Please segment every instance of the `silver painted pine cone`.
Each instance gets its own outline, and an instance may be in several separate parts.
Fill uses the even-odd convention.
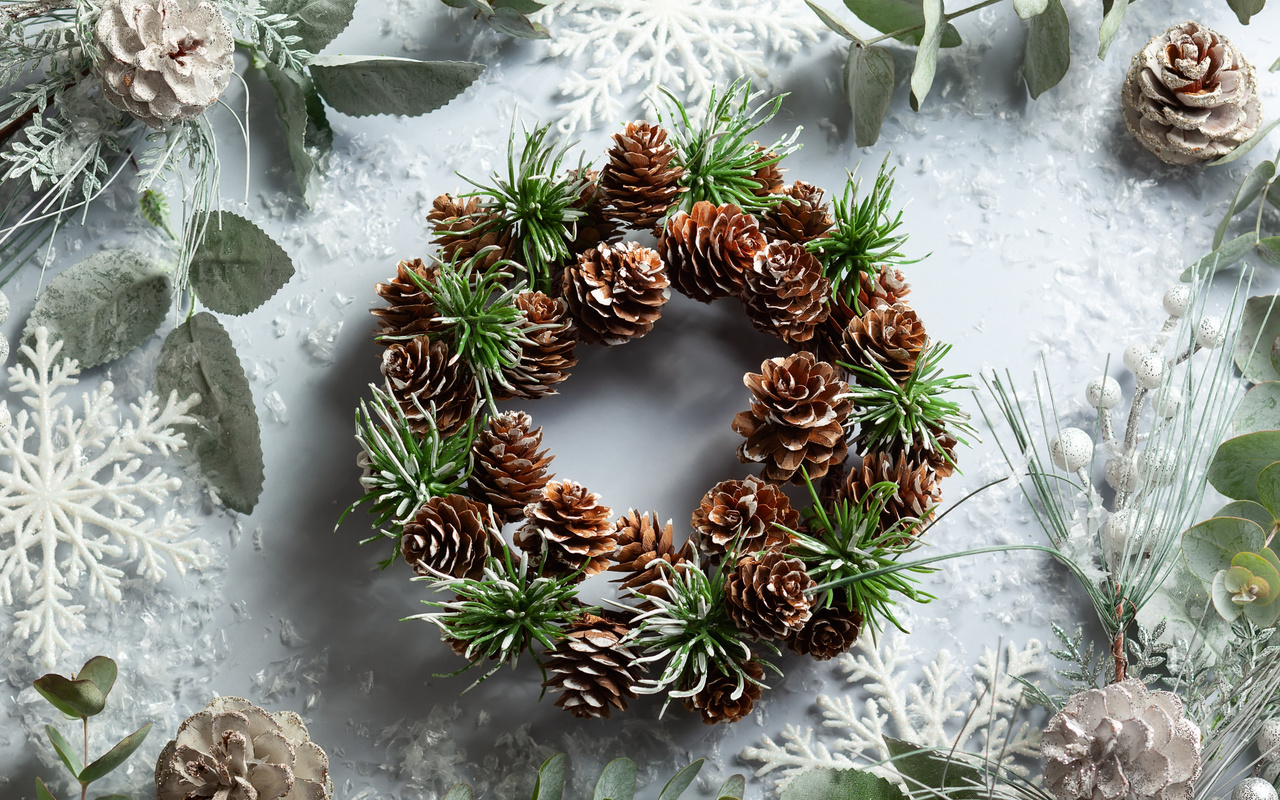
[[[1195,782],[1201,773],[1200,729],[1185,716],[1181,700],[1171,692],[1150,690],[1139,680],[1131,679],[1102,688],[1085,691],[1072,696],[1061,711],[1052,718],[1042,737],[1041,750],[1047,762],[1044,775],[1046,788],[1059,800],[1190,800]]]
[[[153,128],[196,117],[215,102],[228,85],[234,69],[234,38],[230,27],[217,6],[207,0],[106,0],[95,28],[95,40],[104,57],[97,68],[107,100]]]
[[[187,800],[191,798],[216,798],[220,800],[328,800],[334,795],[327,754],[311,740],[302,719],[292,711],[270,713],[241,698],[220,697],[182,724],[175,740],[169,742],[163,750],[156,767],[157,800]]]
[[[1213,160],[1231,151],[1258,132],[1262,116],[1255,69],[1224,36],[1195,22],[1185,22],[1151,39],[1133,59],[1122,93],[1126,125],[1141,144],[1166,163],[1184,165]]]

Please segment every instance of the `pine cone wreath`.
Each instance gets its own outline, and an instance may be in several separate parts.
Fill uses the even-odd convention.
[[[735,677],[727,675],[712,663],[707,666],[709,673],[701,689],[682,701],[688,711],[698,713],[704,724],[734,723],[744,718],[753,710],[755,703],[761,698],[764,669],[759,661],[752,659],[742,663],[743,670],[751,680],[743,680],[741,684]]]
[[[829,363],[818,361],[810,352],[802,351],[791,356],[774,358],[763,362],[761,373],[746,373],[744,382],[753,393],[750,410],[738,413],[733,420],[733,429],[747,440],[738,447],[738,459],[744,463],[763,463],[763,479],[776,483],[803,481],[802,466],[811,479],[821,478],[831,466],[843,462],[848,454],[844,426],[852,409],[847,383],[839,379],[836,369]]]
[[[779,240],[803,245],[824,234],[832,228],[834,223],[822,189],[802,181],[797,181],[782,190],[783,200],[760,217],[760,227],[769,240]]]
[[[675,149],[668,141],[668,132],[661,127],[644,122],[627,123],[623,132],[612,135],[614,143],[608,152],[608,162],[601,171],[600,184],[609,200],[614,217],[637,230],[652,230],[686,189],[678,184],[685,171],[679,166],[671,163],[676,155]]]
[[[701,200],[688,212],[679,212],[669,219],[659,239],[658,250],[668,268],[672,285],[683,294],[706,304],[718,298],[739,294],[742,288],[743,273],[751,267],[756,253],[767,243],[754,218],[733,204],[719,206]]]
[[[472,416],[479,402],[473,378],[444,341],[431,342],[426,336],[419,336],[407,341],[395,343],[384,349],[381,368],[393,396],[414,430],[425,430],[433,425],[444,435],[450,435],[460,430]],[[434,422],[430,417],[434,407]]]
[[[814,611],[803,627],[791,633],[786,640],[787,648],[800,655],[807,655],[822,661],[829,660],[850,650],[859,638],[864,622],[863,616],[856,608],[851,610],[840,607],[828,606]]]
[[[759,556],[743,556],[728,576],[725,586],[725,605],[730,618],[739,630],[753,638],[771,640],[784,638],[803,627],[812,614],[811,599],[807,593],[817,585],[806,571],[803,562],[779,552],[769,552]]]
[[[542,686],[560,695],[554,704],[581,719],[610,718],[612,710],[626,711],[629,700],[638,697],[635,687],[645,668],[636,662],[640,654],[622,643],[629,630],[626,623],[614,615],[599,616],[587,615],[565,628],[564,637],[544,657],[543,666],[549,676]]]
[[[1180,165],[1199,163],[1222,157],[1253,136],[1260,127],[1262,116],[1255,69],[1226,37],[1195,22],[1186,22],[1152,38],[1133,59],[1122,93],[1126,126],[1142,145],[1166,163]]]
[[[542,428],[532,428],[532,420],[528,414],[520,411],[510,411],[490,418],[486,428],[478,432],[472,447],[474,465],[468,481],[468,490],[473,497],[490,505],[501,521],[510,522],[523,519],[525,506],[541,498],[543,489],[551,478],[547,468],[553,459],[542,446]]]
[[[881,514],[881,527],[886,530],[902,520],[918,520],[923,523],[932,520],[936,507],[941,503],[941,489],[937,474],[927,462],[910,460],[905,452],[893,453],[869,453],[863,456],[861,467],[849,474],[845,486],[844,495],[851,503],[859,503],[873,485],[883,482],[893,483],[898,489],[886,502]]]
[[[766,151],[758,142],[753,144],[760,157],[760,164],[753,173],[752,178],[759,186],[753,192],[758,196],[765,196],[779,193],[782,189],[784,183],[783,176],[784,171],[781,167],[779,155],[772,151]]]
[[[400,541],[402,554],[406,562],[420,575],[436,577],[441,574],[457,578],[477,579],[481,577],[492,539],[500,535],[497,524],[488,506],[461,495],[431,498],[418,510],[413,519],[404,526]]]
[[[449,193],[437,197],[433,202],[433,208],[428,214],[428,221],[432,225],[434,236],[432,243],[441,246],[441,258],[447,262],[467,260],[486,248],[493,248],[480,261],[480,269],[487,269],[502,260],[512,258],[515,252],[511,230],[500,225],[498,216],[484,210],[479,199],[474,197],[454,199]]]
[[[377,283],[374,290],[388,304],[384,307],[371,309],[371,313],[377,318],[379,328],[378,337],[410,337],[434,332],[438,327],[434,321],[436,314],[435,305],[414,279],[424,284],[434,284],[438,274],[437,268],[415,258],[410,261],[401,261],[397,266],[397,276],[386,283]],[[380,343],[390,345],[394,338],[379,338]]]
[[[682,569],[690,555],[690,546],[688,542],[678,550],[674,545],[673,527],[671,521],[659,526],[657,512],[641,514],[633,509],[615,523],[618,549],[614,556],[615,563],[608,570],[625,574],[616,581],[625,589],[632,590],[648,597],[666,597],[666,589],[657,582],[671,577],[673,568]]]
[[[869,309],[865,314],[850,321],[843,334],[844,362],[867,369],[873,369],[877,363],[900,383],[905,381],[914,368],[919,355],[927,341],[925,329],[916,312],[904,303],[896,303],[891,306]]]
[[[796,529],[800,515],[791,505],[787,496],[777,487],[754,476],[749,476],[742,481],[732,480],[720,482],[704,495],[699,507],[693,513],[691,523],[700,550],[709,555],[721,555],[732,549],[735,553],[751,553],[766,550],[783,550],[790,542],[790,536],[783,528]]]
[[[651,331],[670,295],[669,283],[665,266],[656,251],[631,242],[618,245],[603,244],[582,254],[577,262],[564,269],[561,292],[578,324],[581,336],[586,340],[609,345],[617,345],[642,336]]]
[[[503,376],[509,386],[495,389],[495,399],[516,398],[534,399],[557,394],[556,386],[568,378],[570,370],[577,364],[576,349],[579,329],[570,315],[568,306],[564,298],[554,299],[539,291],[527,291],[516,296],[515,305],[524,315],[523,325],[527,342],[521,345],[521,356],[518,366],[504,371]]]
[[[594,170],[586,170],[585,177],[587,182],[574,208],[585,213],[578,219],[576,225],[576,237],[568,245],[570,252],[574,255],[579,255],[604,243],[613,243],[621,238],[621,230],[608,205],[608,197],[598,183],[598,173]]]
[[[744,273],[742,300],[751,321],[758,330],[778,336],[788,343],[805,342],[812,338],[817,327],[830,313],[828,302],[831,286],[818,259],[800,245],[775,240],[756,253],[751,268]]]
[[[573,481],[551,481],[544,487],[540,498],[527,506],[524,512],[526,522],[515,534],[516,545],[540,560],[545,575],[566,575],[580,570],[584,576],[597,574],[606,569],[617,546],[616,530],[611,520],[611,510],[600,503],[600,496]]]

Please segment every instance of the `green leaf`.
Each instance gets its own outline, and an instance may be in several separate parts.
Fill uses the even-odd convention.
[[[1275,602],[1280,595],[1280,573],[1269,560],[1257,553],[1251,552],[1238,553],[1232,560],[1231,567],[1244,569],[1255,578],[1259,578],[1267,583],[1269,591],[1267,598],[1260,598],[1254,602],[1259,605],[1269,605]],[[1262,551],[1271,552],[1264,547]]]
[[[156,332],[169,311],[171,295],[167,271],[142,254],[128,250],[112,250],[94,254],[61,272],[40,295],[23,331],[22,340],[30,345],[34,343],[36,329],[42,326],[49,330],[51,341],[63,340],[62,356],[78,359],[81,369],[88,369],[113,360],[135,349]]]
[[[1233,416],[1232,427],[1235,434],[1240,435],[1261,430],[1280,430],[1280,381],[1267,381],[1253,386],[1243,397]]]
[[[552,756],[540,767],[531,800],[562,800],[564,790],[566,758],[565,754],[561,753]]]
[[[1236,620],[1243,612],[1243,607],[1234,602],[1234,594],[1226,585],[1229,574],[1229,570],[1219,570],[1214,576],[1211,585],[1210,592],[1214,608],[1223,619],[1229,622]]]
[[[1280,604],[1273,603],[1265,605],[1254,602],[1243,606],[1245,616],[1261,628],[1271,628],[1280,617]]]
[[[484,71],[484,65],[468,62],[436,61],[421,61],[413,59],[367,56],[316,57],[309,66],[317,91],[336,110],[356,117],[379,114],[420,115],[441,107],[460,94]]]
[[[1099,30],[1099,37],[1100,45],[1098,55],[1099,59],[1105,59],[1108,50],[1118,33],[1130,0],[1115,0],[1107,11]]]
[[[779,800],[904,800],[904,794],[898,787],[885,779],[857,769],[812,769],[802,773],[790,781]]]
[[[288,254],[267,234],[247,219],[232,213],[223,211],[208,213],[204,237],[194,253],[189,270],[190,282],[200,300],[213,311],[235,315],[246,314],[258,308],[275,294],[294,274],[294,266]]]
[[[54,726],[46,724],[45,729],[48,737],[56,753],[61,761],[75,779],[79,780],[81,776],[83,767],[75,749]]]
[[[1275,302],[1280,295],[1251,297],[1247,300],[1241,318],[1238,337],[1235,348],[1235,362],[1246,380],[1256,384],[1278,380],[1280,376],[1272,362],[1272,345],[1280,334],[1280,305]]]
[[[845,89],[852,110],[853,126],[857,147],[873,146],[878,139],[883,121],[887,114],[895,87],[895,69],[892,54],[886,48],[878,46],[866,47],[859,42],[852,42],[845,65],[844,79]]]
[[[473,800],[473,789],[468,785],[462,783],[451,788],[443,800]]]
[[[1259,256],[1268,263],[1274,266],[1280,266],[1280,236],[1263,238],[1258,241],[1257,248]]]
[[[1026,20],[1031,19],[1045,12],[1048,8],[1050,4],[1049,0],[1014,0],[1013,4],[1015,11],[1021,19]]]
[[[909,794],[932,797],[945,790],[945,796],[951,800],[976,800],[980,796],[978,788],[969,788],[982,784],[978,771],[939,752],[886,736],[884,740],[893,760],[893,766],[906,780]]]
[[[609,762],[604,769],[597,782],[594,795],[594,800],[633,800],[636,787],[636,764],[628,758],[619,758]]]
[[[260,497],[264,476],[259,424],[249,384],[229,336],[215,317],[205,311],[193,316],[171,333],[163,345],[155,371],[156,387],[162,397],[176,390],[182,397],[194,392],[200,393],[201,403],[189,413],[197,420],[197,425],[181,426],[199,467],[197,474],[211,486],[226,507],[242,513],[250,513]]]
[[[705,759],[699,759],[686,766],[668,781],[659,795],[658,800],[678,800],[697,776],[704,764]]]
[[[1265,530],[1269,530],[1276,524],[1276,520],[1268,510],[1259,503],[1251,501],[1234,501],[1224,506],[1215,513],[1213,517],[1234,517],[1253,521]]]
[[[496,9],[508,8],[524,14],[530,14],[535,13],[546,7],[547,3],[539,2],[536,0],[493,0],[492,6]]]
[[[79,680],[89,680],[95,684],[105,699],[109,694],[113,687],[118,675],[118,668],[115,662],[108,657],[99,655],[93,657],[83,665],[80,671],[75,677]]]
[[[69,717],[84,718],[95,716],[101,712],[105,706],[105,696],[93,682],[88,680],[72,680],[60,675],[51,673],[43,676],[32,683],[35,689],[49,702]]]
[[[40,778],[36,778],[36,786],[37,800],[56,800],[53,794],[48,789]]]
[[[1255,235],[1251,232],[1233,239],[1202,258],[1182,272],[1180,280],[1186,282],[1206,278],[1223,269],[1229,268],[1240,261],[1253,250],[1256,240]]]
[[[301,40],[297,45],[316,55],[350,24],[353,18],[356,0],[263,0],[263,7],[271,14],[282,13],[297,21],[297,25],[289,29],[287,33],[300,36]]]
[[[746,782],[745,777],[739,774],[731,775],[721,786],[716,795],[717,800],[743,800]]]
[[[1070,64],[1070,22],[1060,0],[1047,0],[1039,12],[1031,18],[1024,55],[1023,74],[1032,97],[1036,98],[1059,83],[1068,71]]]
[[[924,0],[845,0],[845,5],[860,19],[882,33],[888,34],[909,28],[916,29],[894,37],[899,41],[913,45],[921,45],[925,37],[923,29],[926,23],[923,7]],[[959,46],[962,42],[959,32],[952,24],[946,23],[940,46],[947,48]]]
[[[1232,560],[1238,553],[1258,551],[1262,548],[1265,537],[1265,530],[1252,520],[1226,517],[1215,517],[1192,526],[1183,535],[1183,554],[1188,568],[1192,574],[1206,584],[1211,584],[1217,572],[1230,568]]]
[[[309,76],[292,70],[283,70],[268,62],[264,69],[275,93],[277,109],[284,129],[286,144],[301,190],[304,201],[308,207],[312,206],[321,175],[332,149],[333,134],[325,113],[324,106]]]
[[[1260,431],[1232,438],[1220,445],[1211,462],[1207,474],[1208,480],[1220,493],[1232,499],[1258,501],[1257,484],[1259,474],[1273,463],[1280,460],[1280,431]]]
[[[930,89],[936,73],[937,57],[944,29],[945,20],[943,0],[923,0],[924,31],[917,54],[910,82],[912,108],[918,111]]]
[[[550,39],[550,32],[546,27],[527,18],[523,13],[511,8],[497,8],[493,14],[485,19],[495,31],[518,38],[531,39]]]
[[[1277,454],[1278,461],[1265,467],[1259,474],[1257,480],[1257,486],[1258,502],[1271,513],[1273,520],[1280,519],[1280,454]]]
[[[861,41],[861,37],[844,23],[829,12],[814,3],[810,0],[804,0],[810,8],[828,28],[851,42],[856,42]]]
[[[1266,138],[1268,134],[1280,124],[1280,117],[1262,128],[1245,142],[1241,144],[1225,155],[1207,163],[1206,166],[1218,166],[1227,164],[1235,161],[1247,154]]]
[[[141,745],[147,737],[152,727],[152,723],[148,723],[120,741],[107,752],[85,768],[81,774],[80,778],[83,783],[89,783],[100,779],[122,765]]]
[[[1229,6],[1236,14],[1241,24],[1247,25],[1250,21],[1251,17],[1261,12],[1265,6],[1266,0],[1227,0]]]
[[[1276,172],[1275,162],[1265,161],[1258,164],[1249,174],[1242,183],[1228,208],[1228,212],[1218,226],[1212,245],[1215,250],[1221,246],[1231,221],[1235,215],[1242,212],[1257,199],[1260,193],[1266,188]]]

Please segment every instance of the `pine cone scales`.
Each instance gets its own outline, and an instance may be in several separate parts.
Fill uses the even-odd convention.
[[[801,245],[775,240],[756,253],[751,268],[744,273],[742,300],[753,325],[760,331],[776,335],[789,343],[803,342],[812,338],[817,327],[830,313],[827,301],[831,287],[819,261]]]
[[[668,134],[662,127],[644,122],[627,123],[625,131],[613,135],[614,144],[608,152],[608,163],[601,171],[600,184],[608,198],[615,217],[637,230],[653,229],[685,189],[678,184],[685,170],[671,163],[677,152],[667,140]]]
[[[643,664],[635,664],[639,654],[621,643],[628,632],[627,624],[614,619],[589,615],[565,628],[565,637],[546,655],[544,667],[549,675],[543,686],[560,695],[555,704],[579,718],[609,718],[613,710],[625,711],[629,700],[636,698],[635,683],[645,670]]]
[[[529,504],[524,511],[526,522],[515,534],[516,545],[530,554],[542,558],[544,574],[567,574],[580,570],[587,576],[597,574],[606,569],[617,545],[616,530],[610,518],[611,510],[600,503],[600,496],[571,481],[554,481],[546,484],[538,501]]]
[[[816,584],[805,570],[803,562],[776,551],[757,556],[747,556],[740,559],[734,571],[729,574],[725,587],[725,605],[730,617],[738,629],[757,639],[782,639],[803,627],[812,614],[811,599],[807,594]]]
[[[770,163],[762,163],[754,171],[752,178],[759,186],[753,192],[759,196],[764,196],[779,193],[783,186],[783,168],[781,168],[778,154],[772,151],[767,151],[758,143],[753,143],[757,152],[760,156],[760,162],[772,162]]]
[[[557,394],[556,386],[567,378],[578,360],[575,354],[579,329],[570,315],[568,305],[563,298],[553,299],[540,291],[527,291],[516,296],[515,305],[524,315],[523,326],[527,342],[521,345],[521,355],[519,363],[515,368],[504,371],[503,376],[508,385],[497,392],[497,399],[509,399],[515,397],[534,399]]]
[[[489,504],[500,519],[507,522],[522,519],[525,506],[538,500],[550,478],[548,467],[554,457],[542,448],[542,428],[532,428],[532,419],[525,412],[511,411],[491,418],[486,429],[480,431],[472,445],[474,466],[468,481],[468,490],[476,499]]]
[[[476,579],[481,576],[492,538],[498,535],[497,526],[488,507],[461,495],[451,495],[431,499],[420,508],[413,519],[404,526],[400,542],[404,559],[420,575],[436,577],[441,573],[456,578]]]
[[[767,243],[754,218],[733,204],[718,206],[700,200],[689,213],[679,212],[670,218],[659,239],[659,252],[668,267],[672,284],[680,292],[693,299],[707,303],[719,298],[738,294],[742,289],[743,273],[751,267],[756,253]]]
[[[397,276],[388,282],[376,284],[375,291],[387,303],[387,307],[371,309],[371,313],[378,319],[380,336],[405,337],[431,333],[438,327],[434,321],[436,314],[434,304],[426,292],[419,288],[413,277],[423,284],[433,284],[437,279],[438,269],[416,258],[411,261],[401,261],[397,266]],[[390,339],[382,339],[382,344],[392,344]]]
[[[579,325],[582,338],[608,345],[617,345],[645,335],[652,329],[670,295],[666,266],[655,251],[631,242],[616,246],[604,244],[583,254],[576,263],[565,269],[562,280],[562,294]]]
[[[803,245],[829,231],[834,224],[823,190],[811,184],[801,181],[796,181],[781,191],[785,199],[765,213],[760,220],[760,227],[769,240],[781,240]]]
[[[782,550],[791,540],[784,528],[795,529],[800,516],[779,488],[754,476],[749,476],[741,481],[731,480],[718,483],[704,496],[698,509],[693,512],[691,524],[701,550],[710,555],[722,554],[732,548],[738,553],[750,553],[765,550]]]
[[[843,339],[846,363],[872,370],[875,364],[882,366],[888,374],[902,382],[910,375],[927,340],[924,327],[915,311],[903,303],[897,303],[890,306],[868,310],[863,316],[852,319],[845,330]]]
[[[441,258],[446,262],[469,259],[485,248],[494,247],[480,261],[481,269],[487,268],[502,260],[512,258],[514,251],[511,230],[499,227],[497,216],[484,210],[479,199],[474,197],[456,199],[447,193],[435,199],[428,218],[435,234],[432,243],[441,246]]]
[[[828,660],[846,652],[857,642],[864,623],[863,615],[856,609],[850,610],[834,607],[826,607],[815,611],[802,628],[791,633],[786,640],[788,648],[800,655],[808,655],[817,660]]]
[[[434,407],[434,425],[444,436],[456,433],[469,420],[478,404],[475,382],[459,360],[443,341],[430,342],[425,335],[407,341],[393,343],[383,352],[382,373],[407,420],[417,430],[425,430],[433,424],[429,417]]]
[[[744,680],[741,685],[734,677],[726,675],[713,664],[708,666],[709,674],[701,690],[683,700],[686,709],[699,714],[704,724],[734,723],[747,716],[761,696],[764,671],[760,661],[750,660],[742,664],[743,670],[751,680]]]
[[[608,570],[626,574],[616,581],[625,589],[633,590],[645,596],[665,596],[666,590],[656,582],[671,577],[672,567],[681,568],[688,559],[690,552],[689,542],[677,550],[674,545],[673,527],[670,521],[660,527],[657,512],[641,514],[632,509],[616,522],[617,551],[614,556],[615,562]]]
[[[887,501],[881,515],[882,529],[887,529],[897,522],[911,519],[927,522],[933,518],[934,511],[941,501],[941,490],[936,473],[927,462],[910,461],[905,453],[900,452],[895,455],[887,453],[871,453],[864,456],[861,467],[849,474],[843,495],[855,504],[877,483],[886,482],[893,483],[898,489]]]
[[[572,254],[579,255],[604,243],[612,243],[621,237],[619,227],[608,205],[608,198],[598,181],[598,174],[594,169],[585,172],[586,184],[573,208],[585,212],[576,222],[576,235],[568,247]]]

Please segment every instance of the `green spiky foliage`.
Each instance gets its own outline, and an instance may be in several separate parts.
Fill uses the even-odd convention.
[[[667,129],[676,153],[673,163],[684,169],[679,184],[687,189],[670,211],[688,210],[700,200],[720,205],[731,203],[748,212],[760,212],[781,203],[781,195],[756,195],[763,186],[752,177],[757,170],[777,163],[798,148],[796,141],[801,127],[766,146],[759,145],[752,136],[778,114],[785,94],[758,103],[763,93],[752,93],[750,81],[737,80],[719,95],[714,90],[701,120],[694,122],[683,104],[665,88],[661,90],[667,100],[668,114],[659,113],[659,119]]]
[[[595,797],[613,800],[634,800],[637,781],[637,765],[626,757],[609,761],[596,782]],[[566,796],[567,758],[562,752],[549,758],[539,769],[530,800],[558,800]],[[665,784],[656,796],[660,800],[680,800],[693,783],[704,763],[704,759],[699,759],[680,770]],[[718,800],[743,800],[746,783],[742,775],[735,774],[729,777],[714,796]],[[475,795],[470,785],[460,784],[451,789],[444,800],[473,800]]]
[[[825,234],[808,243],[807,247],[822,263],[825,275],[831,283],[833,295],[840,295],[860,314],[857,299],[863,273],[874,278],[881,268],[917,263],[920,259],[907,259],[899,248],[908,240],[907,234],[898,232],[902,222],[902,209],[892,210],[895,169],[887,168],[887,159],[881,163],[870,192],[859,199],[863,182],[849,172],[843,195],[833,200],[832,207],[833,227]]]

